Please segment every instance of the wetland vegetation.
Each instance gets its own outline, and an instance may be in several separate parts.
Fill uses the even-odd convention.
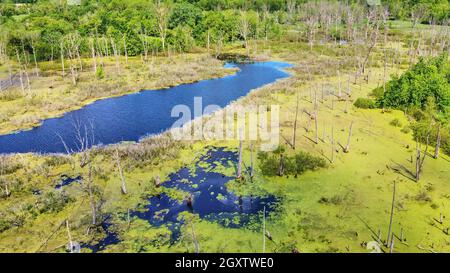
[[[67,114],[101,100],[137,92],[158,92],[165,88],[236,74],[237,70],[223,65],[227,62],[279,61],[291,64],[286,70],[290,76],[254,89],[225,103],[225,109],[200,117],[205,123],[227,109],[246,109],[261,105],[268,106],[279,105],[279,144],[271,151],[260,150],[261,141],[210,139],[176,140],[169,131],[132,141],[93,146],[99,136],[89,120],[78,119],[73,129],[75,150],[68,153],[9,153],[0,155],[0,252],[264,252],[450,252],[450,183],[450,125],[449,4],[447,0],[419,1],[319,1],[271,0],[251,1],[89,1],[37,1],[3,1],[0,6],[0,134],[4,135],[38,126],[45,120]]]

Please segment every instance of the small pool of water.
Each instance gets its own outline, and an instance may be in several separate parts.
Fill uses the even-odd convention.
[[[192,196],[192,205],[188,205],[187,201],[180,201],[172,198],[164,192],[157,196],[150,197],[147,204],[141,209],[130,211],[130,216],[146,220],[154,227],[165,225],[171,230],[171,242],[175,243],[181,235],[180,230],[183,223],[180,213],[185,211],[196,214],[202,219],[215,222],[227,228],[241,228],[250,223],[260,223],[264,207],[267,214],[276,209],[276,205],[279,200],[274,195],[258,196],[239,196],[227,189],[226,183],[235,178],[221,174],[217,167],[236,168],[238,157],[236,152],[214,147],[209,149],[205,155],[200,157],[194,165],[194,171],[185,167],[170,175],[168,180],[161,184],[162,189],[175,189],[184,193],[188,196]],[[89,249],[93,252],[100,252],[110,245],[120,243],[120,235],[115,232],[108,215],[100,226],[105,234],[104,238],[94,243],[82,243],[82,248]]]
[[[180,212],[189,211],[199,215],[200,218],[216,222],[226,227],[233,228],[238,228],[244,226],[251,221],[259,221],[260,213],[265,208],[267,213],[275,209],[277,198],[271,195],[263,196],[239,196],[227,189],[226,183],[235,178],[234,177],[226,176],[214,170],[221,165],[225,167],[235,167],[238,156],[236,152],[230,151],[226,151],[222,148],[213,149],[208,150],[206,155],[201,157],[195,165],[195,172],[193,173],[187,168],[182,168],[177,172],[170,175],[168,181],[162,183],[162,187],[170,189],[176,189],[186,193],[186,196],[192,196],[192,204],[190,205],[187,200],[181,201],[172,199],[165,193],[149,198],[149,203],[145,206],[143,211],[133,211],[131,215],[148,221],[151,225],[156,226],[167,225],[172,232],[172,240],[175,241],[180,235],[179,229],[183,221],[179,216]]]
[[[101,227],[106,234],[106,236],[105,237],[94,244],[90,244],[86,243],[80,245],[82,246],[80,247],[89,249],[94,253],[103,251],[107,246],[116,244],[120,242],[120,240],[118,234],[111,230],[112,225],[110,222],[110,216],[107,216],[105,220],[102,222]]]
[[[70,177],[66,175],[61,175],[61,179],[59,183],[55,185],[55,189],[60,189],[65,186],[67,186],[75,182],[81,182],[82,178],[81,176],[71,177]]]

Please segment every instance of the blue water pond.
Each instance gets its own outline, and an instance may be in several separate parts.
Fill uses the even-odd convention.
[[[74,124],[81,124],[80,132],[84,134],[84,128],[94,128],[94,145],[117,143],[123,141],[137,141],[141,138],[146,136],[160,133],[170,128],[179,117],[172,117],[171,113],[173,106],[181,104],[188,106],[193,114],[194,97],[201,97],[203,107],[213,104],[224,107],[233,101],[245,95],[252,90],[290,75],[281,68],[290,67],[288,63],[274,62],[258,62],[249,64],[236,64],[226,65],[240,68],[236,74],[220,78],[200,81],[195,83],[185,84],[162,90],[146,91],[119,97],[105,99],[97,101],[78,110],[67,113],[61,117],[44,120],[42,125],[31,130],[0,136],[0,153],[23,153],[28,152],[51,153],[66,153],[62,138],[70,150],[77,151]]]

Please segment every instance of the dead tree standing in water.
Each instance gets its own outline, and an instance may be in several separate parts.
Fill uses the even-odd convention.
[[[348,153],[349,152],[350,144],[352,134],[353,120],[350,125],[349,133],[347,143],[344,149],[344,153]]]
[[[92,167],[91,163],[89,163],[88,178],[87,191],[89,196],[90,204],[92,215],[92,226],[96,226],[97,224],[97,207],[95,199],[94,191],[93,178],[92,171]]]
[[[426,146],[422,156],[421,155],[421,145],[417,139],[416,144],[416,181],[418,182],[420,179],[420,175],[423,169],[424,162],[428,151],[429,141],[430,134],[431,130],[431,125],[430,123],[430,128],[428,131],[426,138]]]
[[[334,161],[335,146],[334,143],[335,143],[334,140],[334,127],[332,124],[331,135],[331,142],[330,140],[331,148],[331,158],[330,162],[333,163]]]
[[[315,143],[317,144],[319,143],[319,139],[318,124],[318,111],[316,110],[314,115],[315,125]]]
[[[253,143],[251,143],[250,146],[250,175],[249,173],[251,179],[252,177],[253,179],[254,174],[253,153]]]
[[[391,247],[392,244],[393,246],[393,239],[392,228],[394,212],[395,204],[396,185],[396,181],[394,179],[393,189],[393,193],[391,209],[389,227],[388,232],[388,236],[386,244],[387,247]]]
[[[240,131],[239,149],[239,155],[237,171],[237,180],[242,179],[242,160],[243,154],[242,156],[243,150],[243,144],[242,135],[242,131]]]

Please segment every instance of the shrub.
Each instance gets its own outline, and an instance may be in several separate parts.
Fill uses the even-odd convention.
[[[5,217],[7,216],[2,213],[0,213],[0,233],[11,228],[13,225],[10,220]]]
[[[409,126],[406,126],[402,128],[401,131],[401,132],[406,134],[410,133],[411,130]]]
[[[301,174],[308,170],[315,170],[321,168],[326,167],[326,161],[322,158],[311,155],[305,152],[301,151],[293,156],[283,156],[284,175],[294,175],[296,176]],[[283,147],[278,149],[272,153],[262,152],[258,153],[259,166],[263,174],[267,176],[274,176],[278,174],[278,169],[280,162],[280,158],[284,151]]]
[[[97,79],[103,79],[105,77],[104,70],[103,66],[98,66],[96,71],[96,75]]]
[[[390,125],[397,127],[402,127],[402,124],[399,119],[396,118],[394,119],[390,122]]]
[[[40,201],[41,205],[39,211],[41,213],[47,213],[45,212],[56,213],[62,211],[66,205],[67,204],[73,200],[68,196],[68,195],[63,192],[58,192],[52,191],[47,193],[42,197]]]
[[[280,160],[278,156],[264,152],[260,152],[259,154],[258,152],[258,158],[260,162],[260,165],[259,165],[263,175],[270,176],[274,176],[277,174],[279,163]]]
[[[376,108],[376,103],[372,99],[364,98],[359,98],[355,101],[354,105],[355,107],[365,109],[371,109]]]

